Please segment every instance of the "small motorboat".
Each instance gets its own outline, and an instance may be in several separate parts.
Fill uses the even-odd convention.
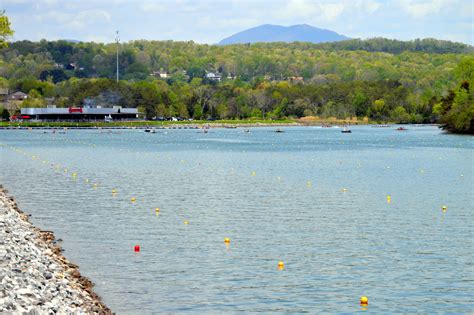
[[[344,127],[342,131],[341,129],[341,133],[351,133],[352,131],[346,127]]]
[[[277,133],[283,133],[284,131],[283,130],[278,128],[278,129],[274,131]]]
[[[403,127],[399,127],[395,130],[400,131],[405,131],[409,129]]]
[[[145,129],[145,132],[148,133],[156,133],[156,130],[154,129]]]

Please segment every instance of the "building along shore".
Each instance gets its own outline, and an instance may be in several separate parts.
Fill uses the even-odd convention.
[[[0,184],[0,313],[62,313],[66,314],[75,313],[81,313],[112,314],[112,312],[92,290],[93,284],[90,280],[81,275],[77,266],[68,261],[62,254],[62,250],[51,231],[43,231],[29,223],[29,216],[20,210],[14,198],[8,195],[8,192]]]

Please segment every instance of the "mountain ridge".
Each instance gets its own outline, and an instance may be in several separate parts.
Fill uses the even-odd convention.
[[[349,37],[342,35],[330,30],[319,28],[306,24],[301,24],[285,26],[270,24],[263,24],[258,26],[241,31],[221,40],[217,45],[224,45],[250,43],[265,42],[303,42],[318,43],[340,41],[350,39]]]

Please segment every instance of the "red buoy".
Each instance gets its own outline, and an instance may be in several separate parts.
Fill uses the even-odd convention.
[[[139,245],[135,245],[134,248],[134,252],[140,252],[140,246]]]

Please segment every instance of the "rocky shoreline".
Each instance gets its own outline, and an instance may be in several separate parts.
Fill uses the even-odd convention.
[[[0,313],[27,313],[31,314],[78,313],[112,314],[111,310],[103,303],[98,295],[92,291],[93,284],[90,280],[80,274],[78,266],[71,263],[61,254],[62,250],[52,231],[43,231],[32,225],[29,221],[29,216],[21,211],[13,197],[9,196],[7,191],[0,184]]]

